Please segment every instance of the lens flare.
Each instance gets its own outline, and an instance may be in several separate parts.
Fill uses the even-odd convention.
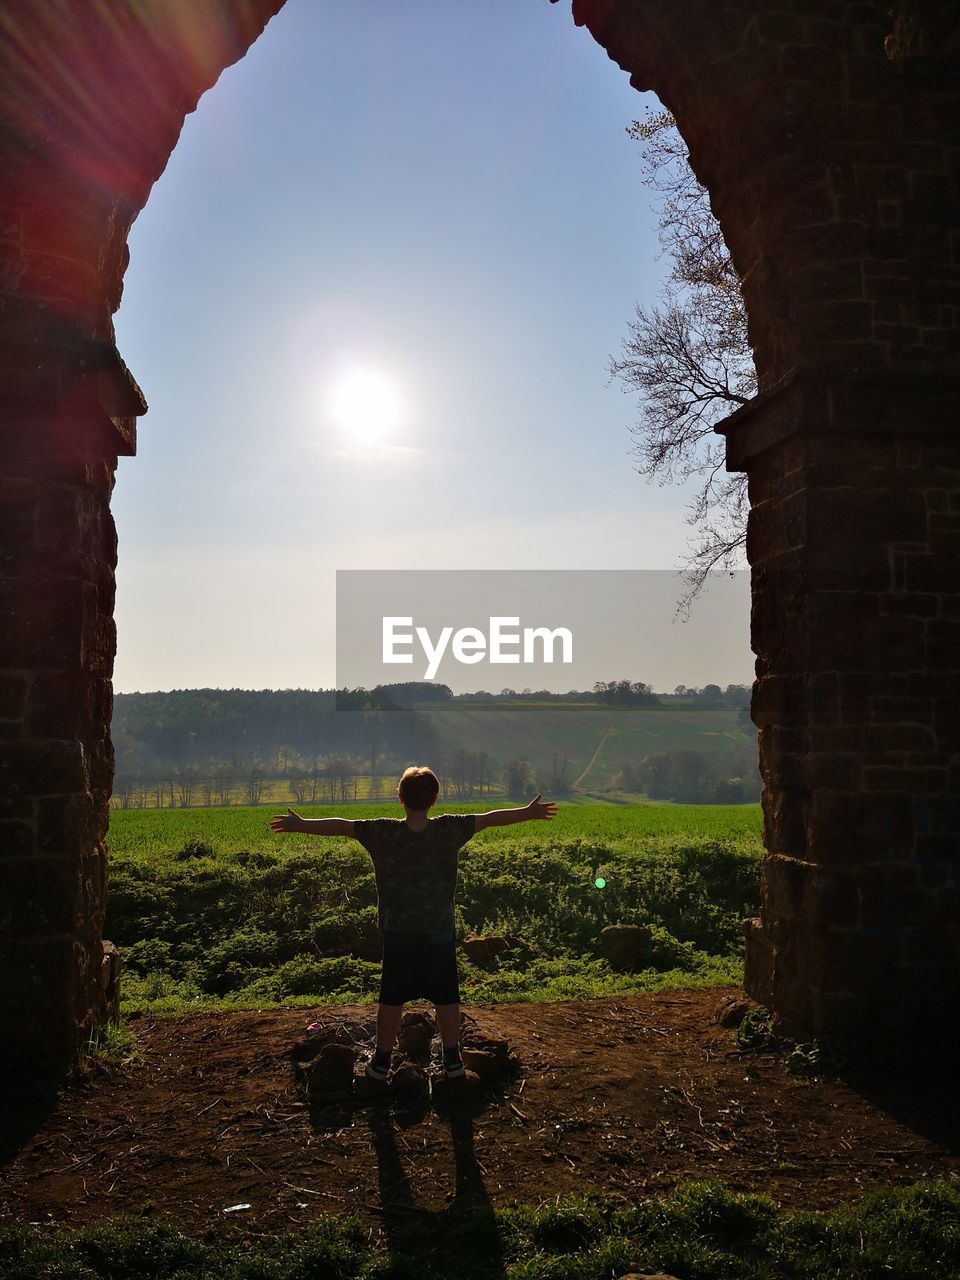
[[[597,889],[601,889],[605,888],[607,883],[605,878],[601,876],[597,876],[594,881],[595,886]]]

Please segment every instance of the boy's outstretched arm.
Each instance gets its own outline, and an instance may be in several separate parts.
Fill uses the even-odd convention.
[[[476,815],[476,832],[492,826],[503,826],[536,819],[552,819],[556,816],[557,806],[552,802],[542,802],[540,792],[526,806],[493,810]]]
[[[337,836],[354,836],[354,820],[338,818],[305,819],[290,809],[284,815],[275,815],[270,821],[271,830],[278,832],[294,832],[314,835]]]

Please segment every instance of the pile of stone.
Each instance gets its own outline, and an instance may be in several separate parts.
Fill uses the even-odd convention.
[[[368,1055],[375,1040],[375,1024],[372,1019],[368,1023],[341,1021],[332,1021],[325,1025],[316,1025],[304,1040],[298,1041],[290,1052],[296,1079],[304,1085],[309,1100],[346,1101],[352,1097],[356,1063],[359,1057]]]
[[[316,1024],[305,1039],[296,1043],[291,1052],[296,1077],[304,1087],[309,1101],[317,1103],[343,1102],[395,1095],[415,1100],[433,1091],[470,1094],[501,1083],[516,1073],[519,1060],[506,1039],[480,1030],[469,1015],[461,1014],[461,1038],[465,1075],[448,1081],[443,1074],[442,1049],[435,1021],[427,1014],[412,1011],[405,1014],[401,1022],[393,1064],[386,1082],[375,1081],[365,1075],[365,1064],[375,1045],[375,1021]]]

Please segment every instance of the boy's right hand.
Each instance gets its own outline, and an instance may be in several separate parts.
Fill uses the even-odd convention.
[[[526,814],[529,819],[552,819],[556,816],[557,806],[555,802],[541,802],[541,793],[537,793],[536,797],[526,806]]]
[[[303,819],[292,810],[288,808],[286,815],[275,815],[270,821],[269,825],[272,830],[278,832],[295,832],[303,830]]]

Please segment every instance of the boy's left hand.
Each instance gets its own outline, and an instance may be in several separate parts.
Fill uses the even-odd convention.
[[[302,830],[303,819],[290,808],[285,815],[275,815],[270,821],[269,825],[272,830],[278,832],[294,832]]]
[[[541,802],[541,793],[537,793],[535,797],[526,807],[527,814],[530,819],[552,819],[556,816],[557,806],[554,802]]]

